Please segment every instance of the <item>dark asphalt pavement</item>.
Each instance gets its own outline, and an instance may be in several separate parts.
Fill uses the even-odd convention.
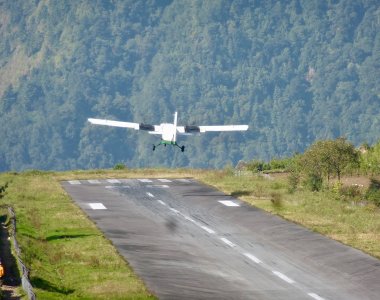
[[[321,300],[380,299],[380,261],[364,253],[255,208],[191,179],[104,179],[61,182],[64,188],[126,259],[135,271],[145,282],[149,290],[161,299],[308,299]]]

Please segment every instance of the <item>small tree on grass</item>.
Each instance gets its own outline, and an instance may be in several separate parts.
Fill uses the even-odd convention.
[[[300,158],[300,163],[303,167],[302,170],[310,184],[307,184],[314,190],[318,190],[322,185],[323,178],[327,178],[328,184],[332,176],[336,175],[339,182],[340,182],[343,171],[353,166],[358,166],[359,158],[358,154],[353,145],[343,138],[339,138],[335,140],[319,141],[313,144]]]

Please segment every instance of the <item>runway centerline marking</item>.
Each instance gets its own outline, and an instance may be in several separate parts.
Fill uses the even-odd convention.
[[[162,205],[166,206],[166,203],[165,202],[161,200],[158,200],[156,201]]]
[[[244,253],[243,255],[247,257],[249,259],[258,264],[263,262],[255,256],[249,253]]]
[[[207,232],[211,234],[215,234],[215,231],[212,229],[206,226],[202,225],[200,225],[200,229],[201,228]]]
[[[70,180],[72,181],[67,181],[72,185],[79,185],[82,183],[78,180]]]
[[[94,210],[103,210],[108,209],[101,203],[89,203],[88,205]]]
[[[218,202],[226,206],[233,207],[238,207],[241,206],[237,203],[233,201],[229,200],[219,200]]]
[[[272,271],[272,273],[276,275],[278,277],[290,284],[294,284],[295,282],[294,280],[288,277],[280,272],[276,271]]]
[[[149,192],[146,192],[146,193],[149,197],[154,198],[155,196]]]
[[[308,295],[316,300],[325,300],[325,299],[314,293],[308,293]]]
[[[171,207],[170,206],[170,210],[177,214],[179,214],[181,213],[177,210]]]
[[[236,244],[235,244],[226,238],[222,237],[219,239],[222,240],[224,243],[233,248],[234,247],[236,247]]]

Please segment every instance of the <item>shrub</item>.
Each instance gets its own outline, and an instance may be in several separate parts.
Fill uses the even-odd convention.
[[[112,168],[115,170],[123,170],[127,169],[126,165],[122,163],[118,163]]]
[[[380,181],[375,179],[371,179],[371,183],[369,187],[366,192],[365,197],[368,201],[373,202],[376,206],[380,207]]]
[[[272,204],[275,208],[279,208],[282,207],[282,194],[274,192],[270,194],[270,200]]]
[[[304,184],[312,191],[320,191],[322,187],[323,180],[321,176],[317,174],[308,174],[306,178]]]
[[[300,177],[299,173],[295,172],[291,172],[287,178],[288,184],[288,191],[289,193],[293,193],[295,192],[297,188],[299,183]]]
[[[341,186],[339,190],[339,194],[341,199],[345,201],[354,201],[358,202],[358,201],[362,200],[363,195],[362,191],[359,186],[355,185],[350,185],[352,186]]]

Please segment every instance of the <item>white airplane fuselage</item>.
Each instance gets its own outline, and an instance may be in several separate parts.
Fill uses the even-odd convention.
[[[160,124],[162,132],[162,142],[164,143],[171,144],[175,144],[176,140],[176,129],[177,131],[175,124],[169,123],[164,123]]]

